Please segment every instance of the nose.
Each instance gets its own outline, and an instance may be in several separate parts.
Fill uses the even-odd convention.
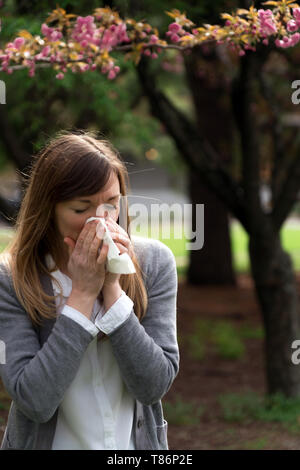
[[[105,204],[101,204],[97,207],[96,212],[96,217],[101,217],[105,218],[109,216],[109,213],[106,207],[105,208]]]

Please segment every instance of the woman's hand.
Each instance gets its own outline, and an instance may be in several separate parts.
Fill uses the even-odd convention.
[[[126,252],[132,259],[133,255],[133,249],[131,241],[126,231],[115,222],[111,217],[107,217],[105,220],[107,226],[110,232],[112,238],[114,242],[118,248],[120,250],[121,254]],[[119,283],[120,275],[118,274],[107,272],[105,278],[103,287],[104,291],[108,288],[115,285]]]
[[[97,237],[96,234],[96,228],[100,221],[95,220],[88,223],[84,226],[75,244],[74,240],[68,236],[63,241],[68,245],[69,255],[69,259],[67,267],[72,281],[72,289],[79,291],[92,298],[96,299],[103,286],[105,278],[105,265],[109,246],[103,243],[103,239],[105,228],[100,226],[97,230]],[[97,253],[100,248],[100,254]]]

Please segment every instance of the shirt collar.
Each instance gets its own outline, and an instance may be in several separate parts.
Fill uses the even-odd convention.
[[[62,288],[64,298],[65,297],[69,297],[70,294],[72,289],[72,281],[70,277],[63,273],[58,269],[56,270],[51,272],[51,275],[58,281]],[[53,258],[51,254],[49,253],[47,254],[46,255],[46,259],[47,267],[52,270],[54,266],[55,268],[55,263]],[[54,292],[56,293],[60,293],[60,291],[56,283],[52,282]]]

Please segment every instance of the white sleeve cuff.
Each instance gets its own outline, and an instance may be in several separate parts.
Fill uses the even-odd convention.
[[[100,330],[106,334],[110,334],[126,320],[129,316],[133,308],[133,301],[126,294],[122,289],[122,294],[103,316],[100,319],[98,314],[95,320],[95,324]]]
[[[90,333],[94,338],[99,332],[99,330],[92,321],[87,318],[86,316],[76,309],[68,305],[65,305],[60,313],[65,315],[73,320],[79,324]]]

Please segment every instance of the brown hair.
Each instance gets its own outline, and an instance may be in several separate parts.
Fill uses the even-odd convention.
[[[41,318],[56,318],[55,296],[48,296],[44,291],[40,282],[39,271],[47,273],[58,286],[62,297],[62,289],[60,285],[52,275],[45,260],[46,253],[50,253],[56,263],[60,256],[61,243],[58,232],[54,223],[54,209],[56,204],[83,195],[92,195],[101,190],[107,182],[112,171],[117,175],[122,196],[126,196],[129,183],[127,169],[118,152],[108,140],[98,138],[96,132],[79,130],[73,131],[64,130],[58,132],[33,158],[30,168],[30,175],[24,187],[22,202],[15,224],[16,231],[12,240],[1,254],[0,259],[10,270],[15,291],[18,298],[34,324],[41,324]],[[120,279],[121,287],[134,303],[134,312],[140,321],[146,313],[148,299],[147,294],[138,260],[134,254],[132,259],[137,273],[127,275],[121,274]],[[127,232],[130,239],[130,220],[126,203],[127,223]]]

